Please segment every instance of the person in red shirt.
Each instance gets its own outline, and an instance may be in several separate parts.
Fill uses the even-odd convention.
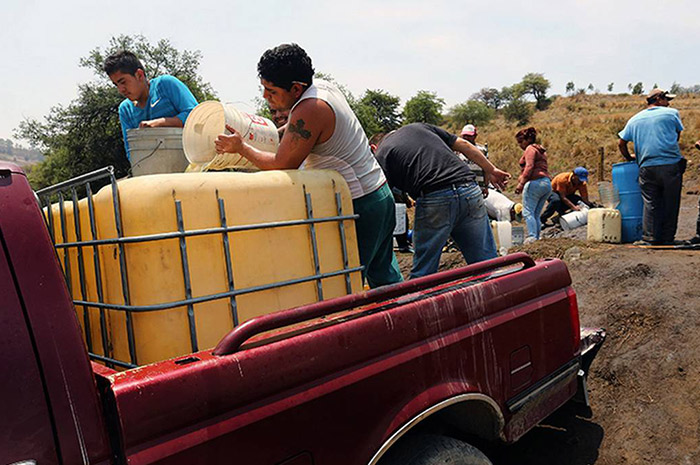
[[[515,137],[518,144],[523,151],[523,155],[519,161],[522,170],[515,190],[515,194],[523,193],[523,213],[529,234],[524,242],[528,243],[539,239],[541,229],[540,214],[552,189],[548,168],[546,150],[540,145],[535,143],[537,132],[533,126],[518,132]]]
[[[552,181],[552,191],[548,199],[548,205],[541,215],[540,219],[543,225],[555,213],[562,215],[571,210],[577,211],[581,210],[577,203],[582,202],[589,206],[593,205],[589,200],[587,183],[588,175],[588,171],[586,168],[579,166],[572,171],[561,173],[555,176]]]

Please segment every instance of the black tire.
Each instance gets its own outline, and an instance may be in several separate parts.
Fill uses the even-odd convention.
[[[474,447],[464,442],[449,437],[436,435],[417,435],[405,438],[389,451],[387,455],[380,461],[380,465],[492,465],[492,463],[484,454]]]

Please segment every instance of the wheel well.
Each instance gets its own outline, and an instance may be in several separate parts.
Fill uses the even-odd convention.
[[[420,434],[433,434],[460,437],[470,436],[489,441],[495,441],[503,438],[504,419],[499,407],[491,398],[481,394],[464,394],[444,401],[427,409],[405,424],[395,432],[391,436],[378,451],[368,465],[375,465],[379,463],[379,459],[403,437],[407,435]]]
[[[460,402],[436,412],[418,425],[421,432],[436,433],[449,432],[472,436],[489,441],[495,441],[502,437],[504,421],[500,411],[494,409],[493,405],[482,400],[473,399]]]

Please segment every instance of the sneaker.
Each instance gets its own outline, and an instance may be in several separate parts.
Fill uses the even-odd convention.
[[[400,247],[398,248],[398,252],[403,253],[414,253],[414,251],[413,247],[409,246],[404,246],[406,247]]]
[[[638,240],[633,243],[634,246],[650,246],[655,245],[650,242],[643,240]]]
[[[697,235],[695,236],[689,240],[686,241],[686,244],[689,245],[695,245],[700,244],[700,235]]]
[[[529,244],[534,242],[537,241],[537,238],[530,236],[524,240],[524,244]]]

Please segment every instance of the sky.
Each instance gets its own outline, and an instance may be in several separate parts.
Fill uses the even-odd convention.
[[[655,84],[667,89],[675,82],[687,86],[700,83],[700,61],[698,57],[700,3],[695,0],[535,0],[526,1],[360,0],[329,2],[298,0],[285,2],[200,0],[184,2],[154,0],[109,2],[76,0],[2,0],[0,11],[4,26],[0,30],[0,77],[0,137],[26,144],[12,135],[22,119],[43,119],[56,104],[66,105],[76,98],[78,85],[96,79],[92,71],[79,67],[79,59],[97,47],[105,48],[112,36],[142,34],[153,43],[166,38],[178,49],[202,52],[200,75],[213,86],[221,101],[233,102],[250,111],[259,92],[256,64],[263,51],[282,43],[298,42],[312,58],[316,71],[328,73],[358,97],[367,89],[382,89],[401,98],[402,104],[421,90],[433,91],[447,103],[445,109],[464,101],[482,88],[510,86],[530,72],[542,73],[551,83],[550,94],[564,94],[567,82],[573,81],[578,89],[592,85],[604,93],[609,83],[614,83],[614,92],[626,92],[628,83],[643,82],[646,90]]]

